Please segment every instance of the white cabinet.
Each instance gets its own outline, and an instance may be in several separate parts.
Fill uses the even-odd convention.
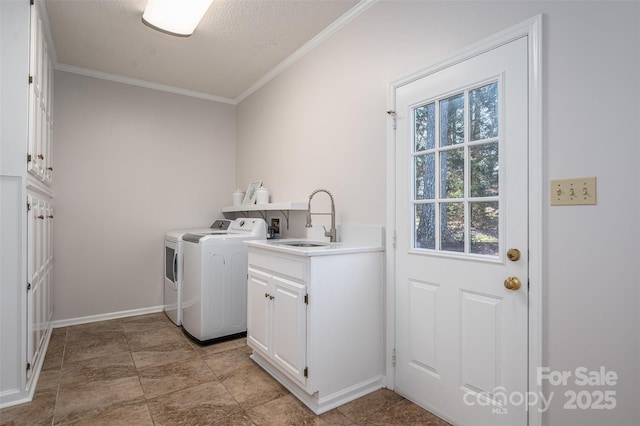
[[[30,189],[27,196],[28,215],[27,226],[28,243],[27,248],[27,377],[31,376],[34,367],[39,364],[46,346],[46,339],[51,325],[52,309],[52,268],[53,264],[52,241],[52,232],[53,210],[52,199],[46,195]]]
[[[40,14],[39,8],[34,6],[31,11],[30,55],[29,62],[29,128],[27,158],[27,169],[29,173],[40,181],[48,185],[52,184],[52,143],[53,125],[52,121],[53,75],[53,68]]]
[[[279,252],[260,242],[250,242],[248,258],[248,320],[247,343],[253,350],[252,359],[261,366],[317,414],[324,412],[382,387],[383,363],[383,324],[382,278],[383,252],[375,251],[332,254],[330,249],[319,255],[298,255]]]
[[[2,60],[0,64],[0,89],[3,114],[0,114],[0,223],[0,270],[3,274],[0,289],[0,408],[30,401],[33,396],[51,332],[52,304],[52,250],[53,196],[50,185],[52,168],[51,157],[53,69],[51,65],[50,53],[40,8],[45,2],[11,1],[0,1]]]
[[[305,377],[306,347],[306,286],[302,283],[297,282],[249,267],[248,283],[249,291],[248,320],[248,329],[247,338],[251,346],[260,351],[293,378],[303,385],[306,383]]]

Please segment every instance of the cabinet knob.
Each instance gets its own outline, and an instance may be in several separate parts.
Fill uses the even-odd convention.
[[[37,218],[40,219],[44,219],[45,218],[44,215],[38,215]]]
[[[53,167],[47,167],[47,170],[52,171],[53,171]]]
[[[44,155],[42,154],[38,154],[37,157],[42,160],[44,159]]]
[[[55,217],[53,215],[49,215],[48,218],[52,219]]]
[[[265,298],[268,298],[269,296],[269,294],[267,293],[265,293]]]
[[[271,300],[275,299],[274,298],[274,296],[270,295],[269,298]]]

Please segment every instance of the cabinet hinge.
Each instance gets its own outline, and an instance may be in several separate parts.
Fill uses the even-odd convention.
[[[34,83],[33,82],[33,76],[29,75],[28,82],[30,84]]]
[[[391,358],[392,366],[396,367],[396,350],[394,347],[392,350],[392,354]]]
[[[31,283],[27,283],[27,291],[31,290]]]
[[[308,305],[309,303],[309,298],[308,294],[305,294],[304,299],[304,303]]]
[[[27,203],[27,211],[30,211],[31,209],[31,205],[28,201]]]
[[[393,248],[396,248],[397,246],[397,234],[396,230],[393,231],[392,244]]]
[[[34,6],[33,5],[35,4],[35,0],[30,0],[30,5]]]
[[[308,367],[305,367],[303,373],[304,377],[307,378],[308,378]]]
[[[32,161],[32,157],[31,154],[27,154],[27,162],[31,162]]]
[[[31,364],[29,363],[27,363],[26,366],[26,371],[28,372],[31,368]]]

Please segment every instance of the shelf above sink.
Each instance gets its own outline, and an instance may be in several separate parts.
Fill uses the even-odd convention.
[[[287,229],[289,229],[289,211],[307,211],[308,202],[278,202],[276,203],[267,203],[244,205],[223,207],[221,210],[222,213],[241,213],[246,217],[249,212],[258,212],[265,221],[267,219],[266,214],[267,211],[280,211],[283,215],[285,219]]]

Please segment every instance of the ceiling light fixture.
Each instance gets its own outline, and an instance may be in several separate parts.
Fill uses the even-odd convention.
[[[142,17],[143,23],[155,29],[172,35],[186,37],[191,35],[210,6],[213,0],[148,0],[147,5]]]

